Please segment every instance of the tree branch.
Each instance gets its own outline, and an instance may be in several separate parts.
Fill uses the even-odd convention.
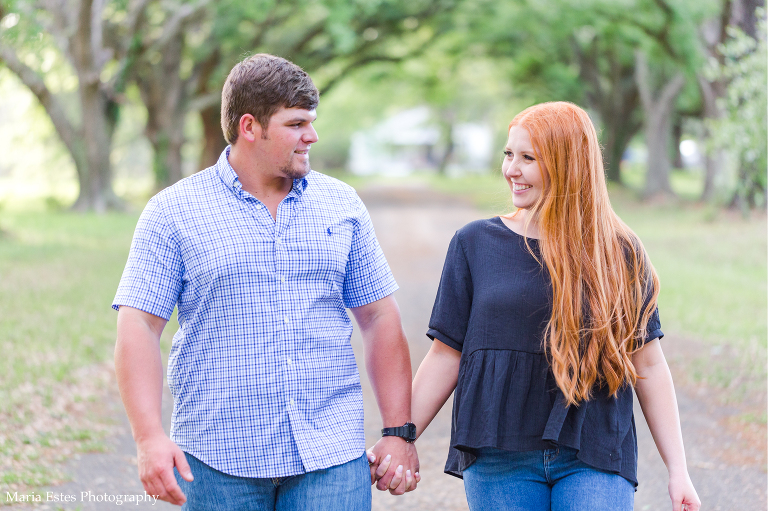
[[[677,72],[673,78],[663,87],[658,100],[659,103],[665,105],[671,105],[672,102],[680,92],[685,84],[685,77],[681,72]]]
[[[200,13],[206,7],[211,3],[211,0],[199,0],[196,5],[186,4],[177,10],[174,15],[165,25],[163,32],[158,40],[151,45],[151,49],[155,49],[160,50],[176,37],[184,29],[187,22],[192,18]]]
[[[374,55],[360,56],[348,64],[324,85],[321,91],[321,95],[326,94],[339,82],[353,71],[365,65],[375,62],[386,62],[397,63],[417,56],[423,53],[433,42],[437,40],[437,32],[430,37],[430,38],[417,48],[407,54],[400,56]]]
[[[40,76],[32,69],[21,62],[13,49],[0,43],[0,63],[4,63],[38,99],[50,117],[59,136],[72,154],[77,154],[79,151],[77,141],[80,137],[80,131],[69,121],[61,104],[49,90]]]
[[[645,109],[650,109],[653,102],[652,98],[648,64],[645,55],[642,51],[638,50],[635,52],[636,68],[636,79],[641,101]]]
[[[595,13],[603,16],[616,24],[624,23],[639,29],[653,40],[658,43],[671,58],[676,61],[680,61],[681,58],[669,42],[669,31],[674,13],[670,8],[669,13],[664,9],[665,19],[663,26],[657,30],[652,29],[639,21],[638,19],[627,16],[623,13],[610,13],[598,8]]]
[[[325,20],[317,23],[306,32],[302,38],[290,47],[287,51],[287,55],[292,56],[301,52],[308,43],[313,39],[326,30]]]
[[[127,30],[126,44],[120,47],[120,51],[116,56],[119,62],[119,68],[117,72],[109,85],[109,96],[114,98],[117,94],[121,94],[125,89],[134,66],[145,49],[139,32],[144,23],[146,8],[152,0],[138,0],[138,2],[132,2],[126,24]]]

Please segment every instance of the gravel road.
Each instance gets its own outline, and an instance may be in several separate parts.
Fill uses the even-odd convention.
[[[361,191],[361,195],[368,206],[381,244],[400,287],[396,294],[410,346],[414,372],[431,344],[425,334],[447,246],[455,230],[470,221],[486,216],[467,203],[423,189],[379,187]],[[705,389],[687,387],[677,389],[691,475],[706,510],[766,509],[765,428],[760,429],[757,435],[748,435],[729,426],[729,416],[739,412],[716,404]],[[112,392],[113,400],[103,405],[113,411],[118,426],[111,442],[112,452],[82,455],[67,464],[66,469],[72,478],[71,482],[49,489],[52,493],[77,495],[76,503],[47,502],[34,508],[96,510],[111,509],[118,504],[97,500],[100,495],[144,494],[135,469],[135,449],[117,393]],[[466,510],[467,506],[461,481],[442,472],[450,436],[450,403],[439,414],[417,444],[421,463],[422,481],[417,491],[398,498],[374,489],[373,510]],[[639,439],[639,481],[635,510],[671,510],[666,488],[666,471],[638,407],[635,408]],[[356,332],[352,340],[362,374],[368,445],[372,445],[379,436],[380,418],[363,366],[361,341]],[[694,340],[677,339],[669,333],[662,343],[675,373],[680,370],[674,361],[685,357],[686,350],[704,349]],[[168,509],[172,506],[161,502],[136,504],[130,501],[131,509]],[[165,395],[164,410],[167,422],[170,415],[170,396]],[[15,505],[13,509],[27,509],[27,505]]]

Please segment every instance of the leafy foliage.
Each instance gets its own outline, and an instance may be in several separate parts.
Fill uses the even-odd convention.
[[[725,60],[722,66],[715,61],[710,64],[709,73],[713,79],[725,79],[728,83],[726,96],[722,100],[721,107],[726,114],[724,118],[711,121],[711,127],[715,135],[713,142],[715,147],[727,150],[736,160],[739,168],[734,202],[744,208],[753,207],[765,202],[767,181],[766,170],[768,166],[768,131],[766,125],[766,114],[768,110],[767,86],[766,13],[762,8],[758,10],[758,36],[755,40],[736,27],[728,27],[729,40],[719,48]]]

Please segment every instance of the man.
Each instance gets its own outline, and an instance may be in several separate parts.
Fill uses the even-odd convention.
[[[352,187],[310,170],[308,154],[318,137],[313,127],[319,94],[306,72],[282,58],[260,53],[233,67],[222,93],[222,127],[229,145],[216,164],[153,196],[140,217],[113,307],[119,310],[115,359],[118,383],[137,445],[139,474],[147,492],[190,510],[289,509],[370,510],[370,474],[364,448],[362,392],[350,340],[352,326],[344,307],[351,308],[363,335],[366,363],[385,427],[394,429],[376,445],[374,456],[391,455],[390,469],[376,485],[397,495],[415,488],[419,466],[415,448],[400,427],[410,422],[411,364],[393,292],[398,288],[377,242],[368,213]],[[176,305],[180,329],[175,333],[168,363],[168,383],[175,400],[170,439],[161,426],[162,363],[158,340]]]

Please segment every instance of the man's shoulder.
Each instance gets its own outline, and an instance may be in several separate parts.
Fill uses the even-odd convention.
[[[356,190],[348,184],[338,179],[314,170],[312,170],[306,177],[308,184],[308,189],[312,189],[318,196],[331,199],[333,198],[358,202],[359,200]]]
[[[216,192],[215,181],[216,173],[214,167],[210,167],[192,175],[182,179],[176,183],[158,192],[151,200],[165,207],[171,207],[179,205],[189,204],[197,199],[205,198]]]

